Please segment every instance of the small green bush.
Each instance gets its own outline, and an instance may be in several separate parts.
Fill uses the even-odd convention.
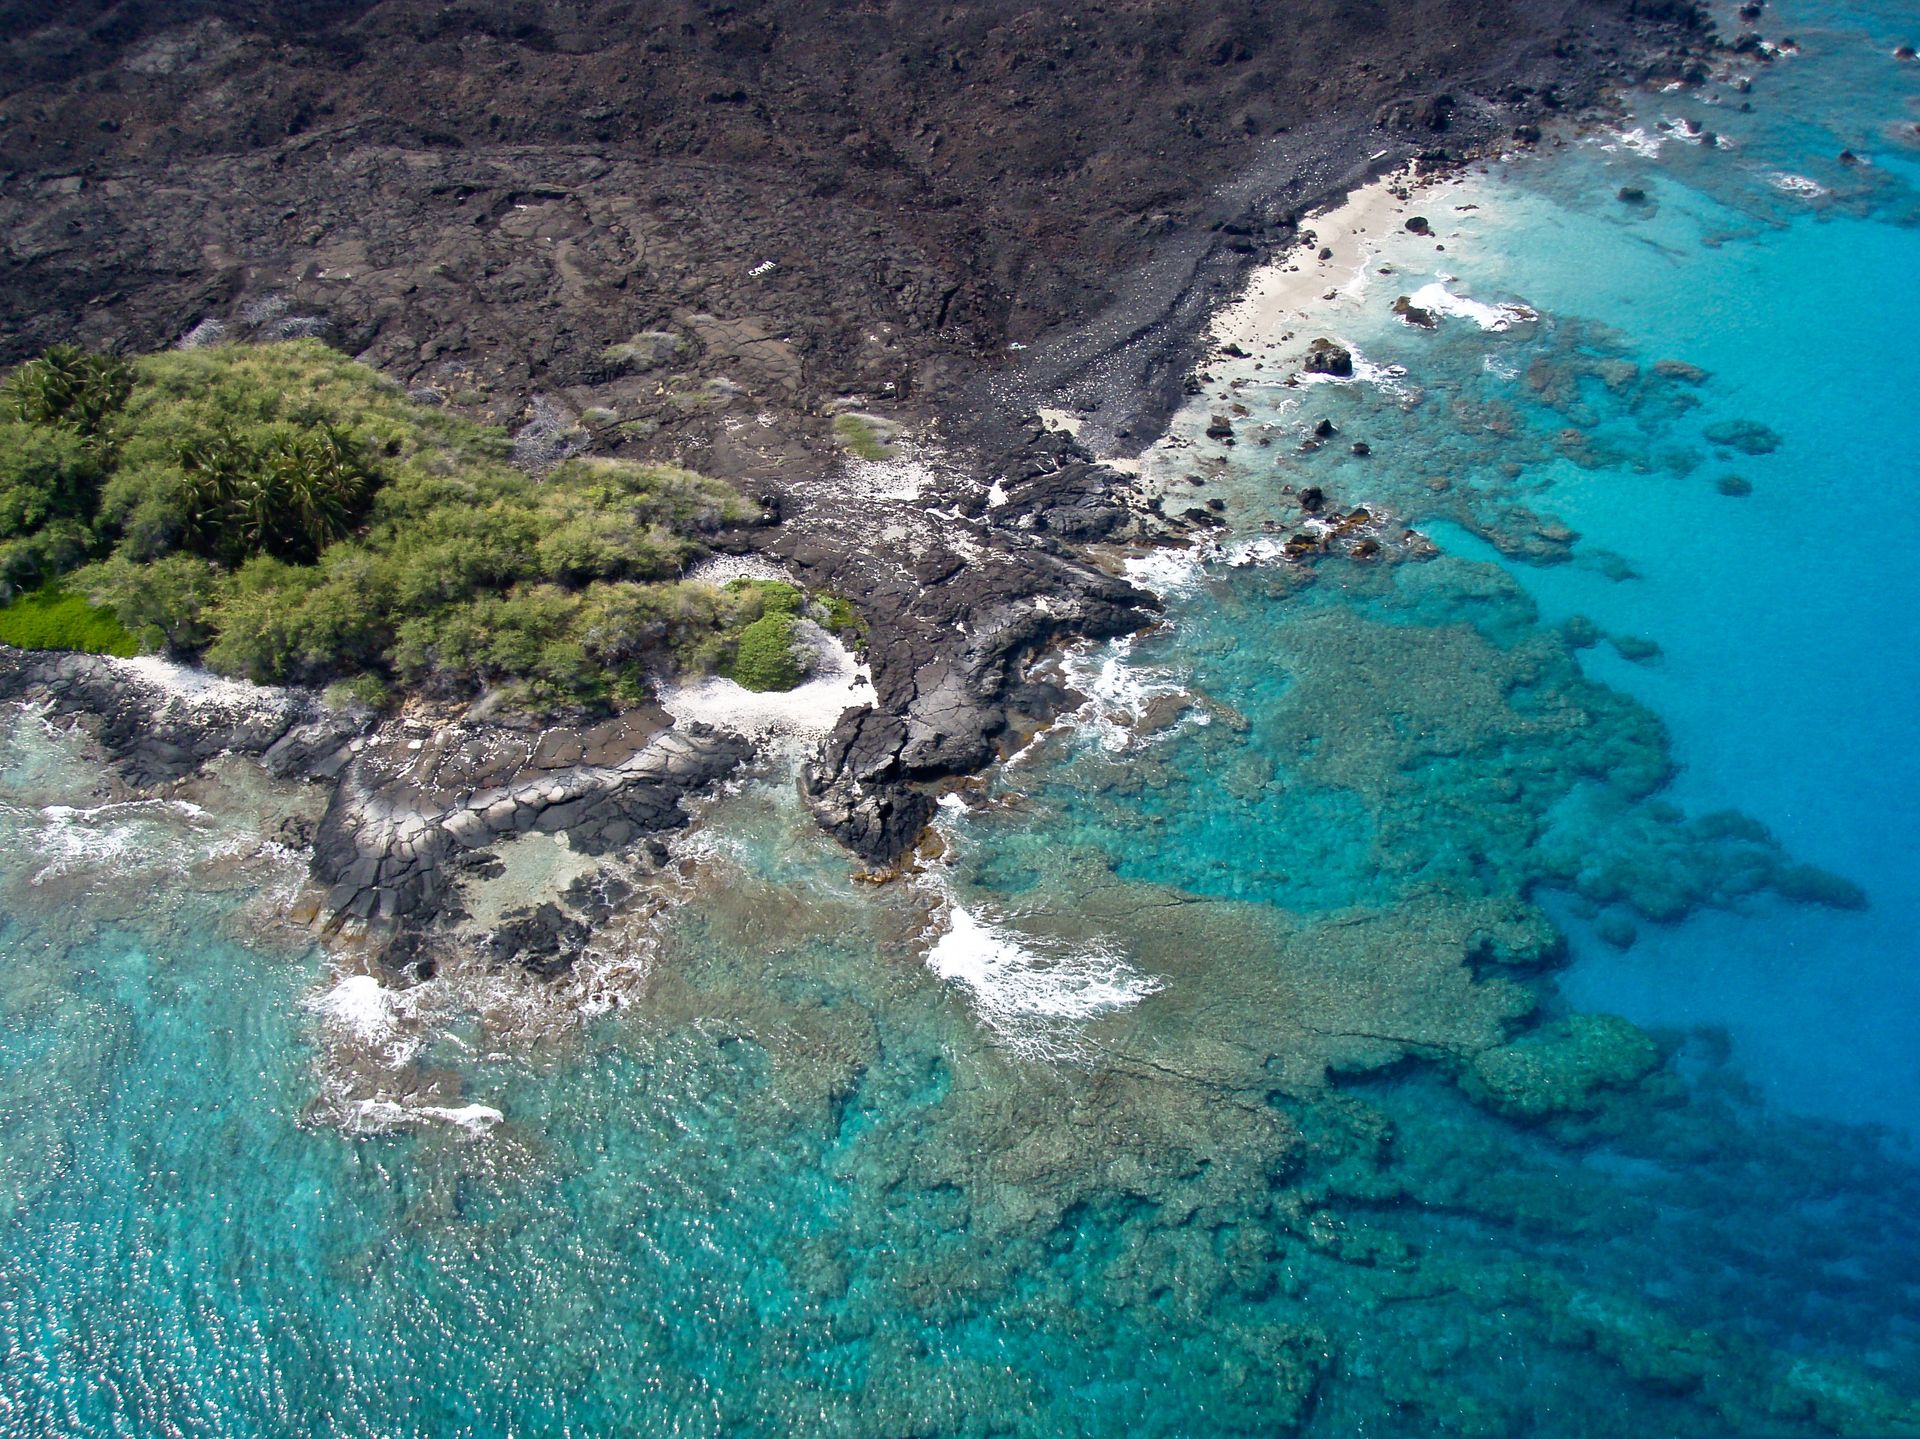
[[[822,626],[837,637],[852,642],[864,639],[867,631],[866,622],[848,598],[831,593],[818,596],[816,604]]]
[[[18,597],[0,609],[0,642],[23,649],[62,650],[127,657],[139,653],[138,641],[120,623],[113,611],[90,604],[83,597],[48,588]]]
[[[783,691],[793,689],[805,675],[802,660],[794,645],[794,635],[797,622],[791,613],[776,612],[766,614],[744,627],[738,637],[730,677],[745,688],[754,691]]]
[[[387,708],[392,698],[390,688],[380,676],[369,672],[330,684],[322,694],[322,701],[335,710],[364,709],[377,712]]]

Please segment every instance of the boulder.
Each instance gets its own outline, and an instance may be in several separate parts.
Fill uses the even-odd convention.
[[[1309,373],[1325,374],[1337,377],[1351,377],[1355,371],[1351,351],[1328,338],[1322,337],[1311,341],[1302,367]]]
[[[1425,329],[1434,329],[1437,325],[1437,318],[1430,309],[1412,304],[1410,296],[1402,294],[1396,299],[1393,306],[1393,312],[1407,325]]]

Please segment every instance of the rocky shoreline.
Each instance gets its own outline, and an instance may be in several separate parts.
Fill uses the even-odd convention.
[[[390,970],[415,962],[421,933],[460,918],[458,882],[495,864],[498,843],[526,833],[564,834],[573,849],[594,857],[634,847],[658,864],[666,860],[660,838],[689,823],[686,803],[735,770],[753,751],[746,738],[699,724],[676,726],[659,710],[629,712],[589,726],[542,727],[467,719],[418,709],[381,722],[368,712],[332,708],[311,692],[199,680],[195,673],[161,663],[0,648],[0,700],[29,704],[80,727],[129,788],[163,792],[222,754],[252,758],[276,778],[329,785],[329,801],[317,825],[289,822],[278,837],[309,852],[316,899],[310,918],[327,935],[367,939]],[[515,958],[518,946],[541,951],[542,935],[523,925],[519,943],[497,958]]]
[[[1505,145],[1656,71],[1685,76],[1708,41],[1690,4],[1514,9],[1489,2],[1477,24],[1511,31],[1498,54],[1462,54],[1452,12],[1410,8],[1400,43],[1420,60],[1394,81],[1376,63],[1386,42],[1352,16],[1313,36],[1335,77],[1324,109],[1300,95],[1239,119],[1189,107],[1194,93],[1253,94],[1251,66],[1287,48],[1271,22],[1222,11],[1218,38],[1187,14],[1118,61],[1082,35],[1046,64],[1069,114],[1031,123],[1073,148],[1112,105],[1180,107],[1142,119],[1176,173],[1048,180],[1038,152],[986,168],[1023,111],[974,81],[890,80],[864,104],[876,117],[919,87],[957,125],[988,126],[931,158],[869,163],[854,138],[796,141],[774,161],[716,159],[710,139],[599,140],[553,132],[559,69],[485,31],[503,87],[489,103],[521,117],[509,139],[435,141],[402,115],[390,63],[363,55],[337,78],[331,120],[245,136],[198,109],[170,133],[147,113],[196,84],[278,83],[294,52],[336,33],[266,39],[223,17],[121,39],[99,64],[65,58],[50,30],[25,37],[24,84],[0,97],[0,322],[10,359],[54,338],[151,347],[209,321],[222,336],[269,338],[297,320],[383,367],[423,398],[574,445],[683,462],[762,497],[780,520],[753,541],[802,584],[852,598],[866,624],[874,703],[846,711],[801,776],[820,823],[876,870],[900,864],[927,825],[937,784],[988,765],[1003,734],[1051,719],[1066,696],[1026,677],[1030,659],[1066,639],[1118,636],[1152,622],[1154,600],[1090,561],[1088,544],[1178,534],[1093,453],[1134,454],[1159,436],[1205,353],[1207,319],[1255,267],[1297,243],[1303,214],[1410,160],[1440,169]],[[311,838],[325,924],[366,927],[395,959],[456,904],[453,881],[516,833],[562,833],[588,854],[650,846],[687,820],[683,804],[749,759],[749,740],[642,710],[577,728],[542,728],[421,710],[379,723],[289,693],[265,708],[193,702],[110,661],[0,652],[0,693],[80,718],[133,785],[164,786],[222,751],[257,756],[272,772],[332,785],[330,807]],[[787,6],[786,98],[722,88],[661,103],[803,129],[831,109],[812,47],[832,7]],[[887,428],[882,461],[844,455],[833,418],[855,406]],[[1129,88],[1111,97],[1076,89],[1076,74],[1118,64]],[[720,51],[674,73],[780,68]],[[361,27],[400,22],[408,5],[345,6]],[[1078,440],[1032,418],[1043,403],[1083,416]],[[823,166],[845,208],[816,234]],[[1017,64],[956,43],[952,65]],[[76,131],[112,95],[123,111]],[[1152,8],[1121,5],[1129,26]]]

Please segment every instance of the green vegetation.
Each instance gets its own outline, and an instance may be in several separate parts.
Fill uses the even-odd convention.
[[[744,627],[739,633],[734,658],[729,670],[730,677],[746,689],[757,691],[791,690],[803,678],[804,668],[794,646],[794,632],[797,621],[792,612],[768,612]]]
[[[24,649],[57,649],[129,657],[138,653],[138,644],[112,611],[89,604],[85,598],[50,588],[18,597],[0,611],[0,642]]]
[[[628,341],[612,345],[602,352],[602,363],[612,369],[627,372],[638,372],[656,369],[677,359],[687,351],[689,345],[684,338],[670,332],[648,331],[634,336]]]
[[[841,414],[833,420],[834,435],[850,453],[861,460],[878,461],[890,458],[892,452],[876,427],[866,419],[854,414]]]
[[[718,588],[679,579],[714,530],[758,514],[728,487],[675,467],[576,457],[536,478],[510,465],[507,436],[407,398],[395,384],[313,340],[258,346],[217,346],[123,361],[64,348],[19,368],[0,387],[0,595],[59,582],[111,610],[138,641],[262,682],[324,683],[349,678],[365,700],[395,683],[453,696],[503,684],[528,708],[619,702],[639,694],[649,669],[727,667],[754,624],[773,611],[792,615],[805,601],[791,586]],[[768,641],[752,640],[748,672],[778,674],[762,656]]]
[[[391,689],[380,676],[368,673],[336,682],[326,687],[322,697],[325,703],[337,710],[356,708],[378,711],[385,709],[392,701]]]
[[[132,366],[118,355],[90,353],[70,344],[51,347],[42,357],[18,367],[0,387],[0,417],[21,423],[57,426],[90,439],[97,439],[130,397],[134,381]]]
[[[798,587],[784,581],[744,578],[732,580],[726,587],[730,594],[754,596],[762,613],[796,616],[802,613],[806,605],[806,594]]]
[[[866,621],[859,614],[850,600],[843,596],[829,593],[821,595],[816,600],[821,626],[850,645],[864,641],[867,631]]]

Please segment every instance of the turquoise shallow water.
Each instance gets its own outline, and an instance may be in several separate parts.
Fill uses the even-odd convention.
[[[1912,375],[1901,303],[1920,259],[1917,73],[1889,56],[1911,14],[1859,5],[1780,13],[1803,47],[1756,78],[1747,115],[1730,83],[1639,101],[1640,150],[1606,134],[1418,198],[1446,251],[1400,232],[1324,325],[1397,374],[1297,391],[1224,363],[1160,466],[1226,499],[1232,531],[1212,562],[1166,560],[1167,626],[1065,663],[1088,708],[942,816],[947,856],[912,883],[858,887],[775,774],[725,801],[664,883],[675,906],[607,940],[625,978],[546,997],[505,976],[455,975],[372,1001],[284,924],[299,863],[264,839],[303,798],[236,769],[173,804],[99,805],[72,743],[19,716],[0,752],[0,1435],[576,1435],[1879,1434],[1920,1432],[1920,1233],[1916,808]],[[1309,484],[1386,515],[1377,558],[1234,564]],[[1532,306],[1541,318],[1493,333],[1458,315],[1411,330],[1390,303],[1445,274],[1453,293]],[[1230,451],[1201,433],[1224,400],[1247,408]],[[1657,128],[1689,117],[1731,143],[1712,150]],[[1323,414],[1339,441],[1300,450]]]

